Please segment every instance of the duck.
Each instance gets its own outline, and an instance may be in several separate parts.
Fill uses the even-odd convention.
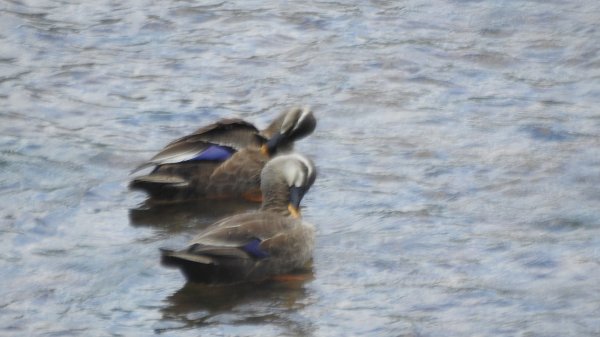
[[[312,259],[315,237],[315,226],[303,220],[300,211],[300,203],[304,196],[316,179],[316,170],[312,161],[306,157],[297,153],[276,156],[266,164],[261,173],[261,187],[263,199],[260,209],[227,217],[209,226],[194,238],[185,249],[177,250],[162,249],[162,265],[179,268],[189,282],[214,285],[264,281],[294,272],[307,266]]]
[[[295,141],[299,140],[311,134],[316,127],[316,119],[310,107],[294,107],[285,111],[272,121],[266,129],[260,131],[252,124],[244,120],[236,118],[222,119],[212,124],[200,128],[194,132],[171,142],[149,160],[133,170],[132,174],[148,167],[154,167],[151,173],[133,178],[129,185],[130,189],[145,191],[148,195],[150,204],[182,202],[198,199],[243,199],[255,202],[261,202],[260,181],[261,170],[270,158],[280,154],[292,152]]]

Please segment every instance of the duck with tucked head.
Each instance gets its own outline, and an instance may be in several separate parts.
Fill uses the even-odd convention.
[[[267,163],[261,173],[261,188],[263,195],[263,201],[259,211],[235,215],[214,223],[195,238],[186,249],[178,251],[162,250],[162,260],[165,265],[179,267],[189,281],[210,284],[227,284],[248,281],[261,281],[292,272],[305,266],[311,260],[314,245],[315,227],[301,219],[299,208],[301,200],[316,179],[316,171],[312,161],[299,154],[289,154],[276,157]]]
[[[153,170],[150,174],[136,177],[130,182],[130,188],[148,192],[150,202],[159,203],[177,202],[198,199],[219,199],[240,198],[260,202],[260,172],[267,161],[275,155],[292,151],[294,142],[311,134],[316,126],[316,119],[308,107],[290,109],[281,114],[264,130],[260,131],[253,125],[240,119],[224,119],[199,129],[193,133],[173,141],[147,162],[141,165],[132,172],[136,172],[144,168],[154,166]]]

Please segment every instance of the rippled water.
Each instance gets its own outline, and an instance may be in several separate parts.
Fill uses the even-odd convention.
[[[0,2],[0,274],[0,336],[147,336],[151,335],[296,336],[588,336],[600,334],[600,32],[600,3],[596,1],[377,1],[333,2],[249,1],[229,2],[159,1],[33,1],[7,0]],[[178,271],[159,266],[159,247],[180,247],[203,226],[228,212],[246,209],[248,205],[208,205],[205,209],[185,207],[139,210],[145,196],[127,191],[128,172],[171,140],[221,117],[242,116],[264,127],[279,111],[296,104],[311,104],[320,121],[315,133],[296,147],[316,160],[321,175],[305,200],[305,217],[319,228],[312,280],[302,284],[269,284],[221,289],[186,284]]]

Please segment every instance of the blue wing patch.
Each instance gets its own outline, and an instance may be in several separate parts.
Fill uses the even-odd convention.
[[[254,257],[259,259],[269,257],[269,254],[260,248],[260,246],[261,240],[255,238],[240,248],[243,250]]]
[[[222,146],[214,145],[210,145],[208,148],[195,157],[188,161],[206,161],[210,160],[219,161],[224,161],[231,157],[235,151],[231,148]]]

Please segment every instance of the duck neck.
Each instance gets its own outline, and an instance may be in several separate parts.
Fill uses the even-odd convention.
[[[274,155],[278,155],[287,154],[293,151],[293,149],[294,143],[290,141],[286,141],[278,145],[274,154]]]
[[[278,183],[280,184],[273,184],[270,186],[266,186],[262,187],[263,191],[263,201],[261,206],[261,210],[275,212],[286,216],[290,214],[288,207],[289,202],[290,194],[289,190],[286,184]]]

